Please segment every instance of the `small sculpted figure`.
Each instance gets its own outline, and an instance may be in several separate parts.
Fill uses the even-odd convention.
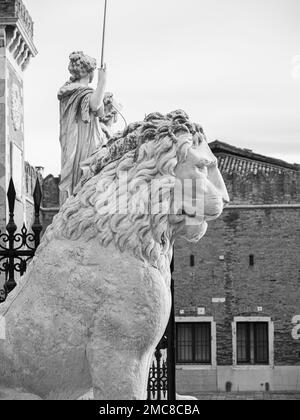
[[[99,119],[99,115],[103,106],[104,93],[106,82],[106,69],[102,68],[98,70],[98,82],[96,90],[89,86],[93,80],[96,67],[96,60],[80,52],[73,52],[70,56],[69,70],[71,74],[70,80],[59,90],[58,97],[60,104],[60,133],[61,155],[61,180],[60,184],[61,200],[62,205],[67,198],[71,196],[82,175],[81,163],[85,161],[105,142],[105,137],[101,129]]]
[[[108,92],[106,92],[103,101],[104,105],[101,109],[100,117],[99,118],[102,130],[103,130],[108,140],[112,137],[113,133],[112,129],[113,125],[117,123],[118,119],[118,116],[119,108],[121,108],[121,105],[116,103],[116,102],[112,93]]]
[[[79,182],[73,192],[76,194],[81,188],[82,186],[91,175],[91,166],[93,162],[97,162],[106,151],[105,146],[109,142],[113,135],[113,125],[117,123],[118,121],[119,110],[122,108],[120,104],[116,102],[112,93],[107,92],[104,96],[103,105],[100,109],[99,114],[100,127],[103,133],[104,139],[100,147],[89,156],[86,160],[81,162],[80,166],[82,170],[82,176]]]

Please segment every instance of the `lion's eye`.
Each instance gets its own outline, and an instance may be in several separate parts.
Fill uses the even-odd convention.
[[[200,166],[202,167],[197,166],[198,171],[205,175],[207,178],[208,174],[208,170],[207,166]]]
[[[210,166],[212,162],[210,160],[206,159],[202,158],[204,159],[199,159],[199,161],[198,161],[196,166],[201,169],[204,167],[206,167]]]

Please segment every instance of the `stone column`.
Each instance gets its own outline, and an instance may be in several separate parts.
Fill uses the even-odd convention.
[[[5,26],[1,25],[0,28],[0,229],[2,230],[5,223],[6,219],[5,192],[7,188],[6,172],[7,166],[7,158],[6,154],[7,150],[6,133],[6,70],[5,59],[6,39],[6,35]]]
[[[33,43],[33,23],[29,14],[21,0],[0,0],[0,229],[3,231],[7,222],[8,212],[6,194],[9,182],[11,177],[13,178],[17,195],[15,214],[15,220],[19,229],[25,218],[24,161],[24,124],[23,101],[23,73],[27,66],[31,57],[36,55],[37,51]]]

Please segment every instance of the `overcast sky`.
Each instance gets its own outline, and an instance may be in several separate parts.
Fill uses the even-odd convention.
[[[114,92],[116,99],[123,104],[123,110],[128,122],[140,120],[148,113],[158,111],[165,113],[180,108],[185,109],[193,120],[202,124],[211,142],[217,139],[239,147],[252,149],[256,152],[300,163],[300,69],[297,65],[300,61],[300,0],[109,0],[105,58],[108,68],[108,90]],[[52,173],[56,176],[60,170],[59,122],[57,91],[69,77],[67,69],[69,52],[81,50],[96,58],[100,57],[101,47],[102,20],[104,0],[23,0],[35,23],[35,43],[40,54],[32,60],[25,74],[25,112],[26,158],[32,165],[45,166],[45,174]]]

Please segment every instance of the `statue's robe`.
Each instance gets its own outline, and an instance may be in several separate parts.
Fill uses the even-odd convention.
[[[93,112],[90,108],[90,98],[94,91],[92,88],[76,83],[66,83],[60,90],[58,94],[58,98],[60,102],[60,141],[62,153],[60,190],[61,192],[61,204],[68,196],[72,195],[76,186],[79,182],[82,175],[81,163],[87,160],[97,149],[101,147],[104,140],[104,136],[100,127],[98,113]]]

